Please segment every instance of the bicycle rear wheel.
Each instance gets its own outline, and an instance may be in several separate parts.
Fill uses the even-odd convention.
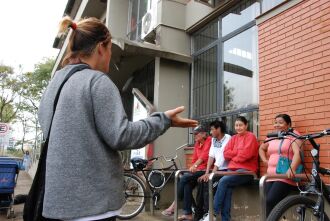
[[[144,185],[140,178],[134,174],[129,173],[125,173],[124,176],[124,193],[126,201],[122,208],[121,214],[117,216],[118,219],[125,220],[130,219],[136,216],[141,212],[144,207],[145,203],[146,190]]]
[[[275,206],[269,215],[267,219],[267,221],[296,221],[294,220],[301,221],[318,221],[319,217],[314,215],[313,212],[313,207],[314,207],[316,203],[314,200],[304,196],[296,195],[292,195],[294,196],[288,196]],[[329,220],[328,216],[324,213],[324,221],[329,221]]]

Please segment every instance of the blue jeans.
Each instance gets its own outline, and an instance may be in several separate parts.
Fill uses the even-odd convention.
[[[253,176],[247,175],[228,175],[230,176],[225,176],[221,178],[218,184],[214,199],[214,211],[215,215],[217,215],[221,212],[222,221],[229,221],[231,217],[230,213],[231,207],[231,203],[233,187],[239,186],[242,185],[249,183],[253,181]],[[235,170],[238,172],[247,171],[244,169],[238,169],[240,170]]]
[[[193,189],[197,184],[197,179],[204,174],[205,174],[205,171],[198,171],[194,173],[186,173],[181,176],[178,185],[178,196],[179,200],[183,200],[183,212],[185,215],[189,215],[192,214],[192,207],[193,197],[192,195]]]

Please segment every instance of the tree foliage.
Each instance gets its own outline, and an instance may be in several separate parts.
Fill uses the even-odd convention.
[[[19,102],[19,97],[21,90],[21,84],[20,80],[15,78],[14,71],[12,67],[4,65],[0,65],[0,122],[10,123],[13,119],[15,119],[17,112],[19,108],[19,105],[17,105]]]
[[[46,58],[37,64],[32,72],[28,72],[22,73],[21,68],[16,74],[14,68],[4,65],[0,65],[0,122],[11,123],[17,123],[22,129],[22,137],[17,139],[19,144],[20,142],[22,148],[27,141],[25,135],[33,133],[35,142],[35,149],[37,145],[37,138],[40,131],[37,116],[38,109],[40,100],[43,93],[50,80],[52,71],[54,64],[54,59],[50,58]]]

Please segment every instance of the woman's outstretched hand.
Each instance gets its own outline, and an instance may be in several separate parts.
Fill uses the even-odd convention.
[[[171,120],[171,126],[174,127],[181,127],[185,128],[190,127],[195,127],[199,124],[198,123],[196,120],[186,119],[188,118],[183,118],[177,115],[185,110],[184,106],[182,106],[174,109],[170,110],[164,112],[167,117]]]

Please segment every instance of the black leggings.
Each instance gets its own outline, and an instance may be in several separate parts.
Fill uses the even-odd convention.
[[[273,182],[267,182],[266,185],[266,214],[268,218],[268,216],[273,208],[283,199],[292,191],[297,190],[297,188],[296,187],[286,183],[279,181],[275,181]]]

